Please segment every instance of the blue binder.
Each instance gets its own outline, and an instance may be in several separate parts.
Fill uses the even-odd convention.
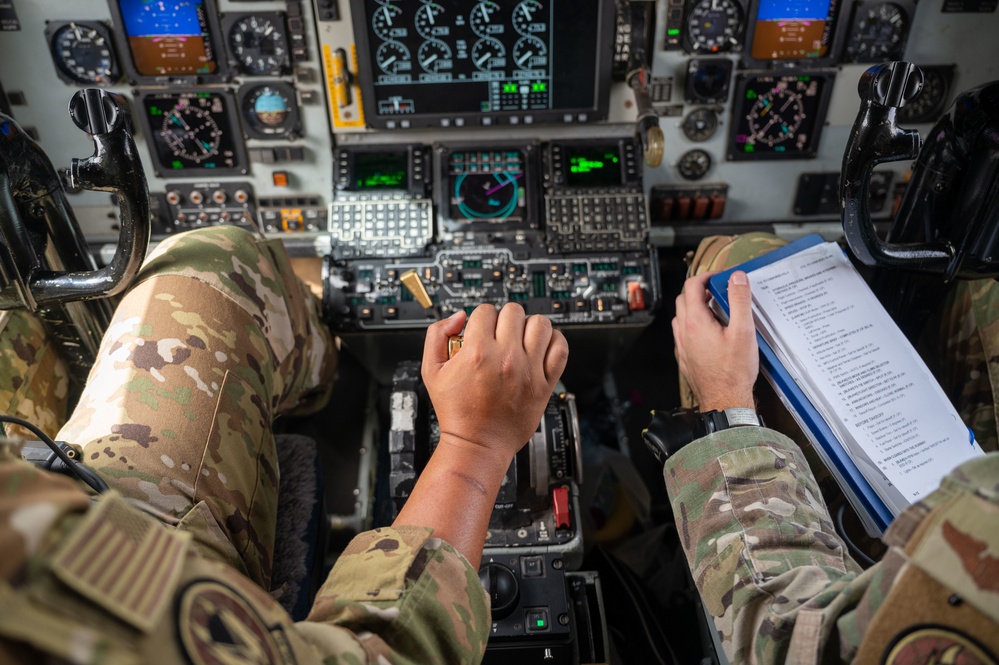
[[[879,536],[893,519],[893,515],[858,468],[824,419],[789,374],[773,350],[757,331],[761,370],[790,408],[816,450],[840,485],[853,507],[875,527]],[[728,315],[729,310],[728,293],[729,275],[737,269],[748,273],[824,242],[823,238],[816,234],[811,234],[762,256],[715,275],[709,279],[708,289],[718,306]]]

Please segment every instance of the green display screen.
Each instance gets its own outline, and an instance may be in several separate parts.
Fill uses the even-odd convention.
[[[567,149],[568,167],[566,182],[569,187],[588,187],[619,186],[622,181],[621,175],[622,171],[619,151],[616,146],[607,148],[581,147],[575,147]]]
[[[354,154],[354,160],[355,190],[383,189],[404,189],[408,188],[407,174],[408,158],[406,152],[364,152]]]

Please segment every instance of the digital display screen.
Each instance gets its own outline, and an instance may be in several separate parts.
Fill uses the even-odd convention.
[[[567,147],[565,152],[567,160],[566,177],[566,184],[570,187],[596,187],[619,186],[622,182],[622,167],[620,153],[617,146],[603,148],[587,147]]]
[[[194,171],[232,172],[240,170],[243,165],[242,148],[232,112],[233,102],[224,94],[212,92],[155,93],[143,98],[143,108],[156,159],[164,171],[175,173]]]
[[[389,189],[406,189],[408,184],[408,157],[406,152],[359,152],[354,154],[354,190]]]
[[[756,20],[751,55],[758,60],[801,60],[823,58],[827,56],[832,43],[837,10],[841,0],[760,0]]]
[[[521,222],[525,220],[526,196],[524,173],[524,154],[518,150],[454,151],[448,157],[448,169],[451,219],[471,222]]]
[[[369,115],[379,120],[402,121],[429,115],[474,117],[500,113],[516,113],[527,122],[567,109],[572,122],[589,119],[599,106],[598,93],[601,60],[606,54],[608,79],[612,38],[606,38],[606,53],[599,52],[602,0],[440,0],[356,1],[355,30],[366,34],[366,50],[357,53],[363,69],[368,68],[374,92]]]
[[[781,76],[763,75],[742,76],[738,81],[733,114],[733,132],[729,149],[729,160],[768,159],[798,159],[815,157],[819,132],[822,126],[832,85],[832,74],[807,73]]]
[[[204,0],[117,0],[136,72],[144,76],[211,74],[216,73],[217,65]]]

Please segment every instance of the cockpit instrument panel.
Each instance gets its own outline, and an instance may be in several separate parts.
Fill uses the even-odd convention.
[[[796,159],[811,158],[816,155],[819,136],[827,109],[834,76],[832,72],[807,71],[782,75],[746,73],[738,75],[734,100],[733,120],[727,159],[735,161],[758,159]]]
[[[844,60],[848,61],[868,63],[883,62],[900,59],[903,53],[915,8],[913,4],[907,0],[897,0],[890,2],[876,0],[861,2],[856,5],[850,25],[850,32],[844,52]]]
[[[242,74],[249,76],[276,76],[286,74],[290,67],[290,51],[286,35],[285,16],[282,12],[261,12],[244,14],[227,14],[223,20],[223,31],[226,37],[230,61]]]
[[[790,62],[820,66],[834,62],[837,55],[838,14],[842,0],[755,0],[751,6],[750,13],[751,19],[747,33],[748,46],[742,57],[749,66],[757,66],[777,62]]]
[[[537,227],[536,200],[533,186],[536,152],[532,146],[514,146],[497,145],[493,146],[440,147],[440,160],[446,174],[445,195],[440,209],[447,212],[444,226],[450,231],[509,231],[518,232]]]
[[[240,88],[238,94],[240,111],[243,118],[243,129],[248,137],[257,139],[296,138],[301,132],[300,114],[296,100],[295,90],[290,84],[280,81],[249,83]]]
[[[737,0],[700,0],[688,6],[685,28],[685,50],[690,53],[709,54],[737,51],[741,48],[742,38],[745,28],[745,19],[743,7]]]
[[[123,26],[120,35],[124,41],[124,50],[131,54],[131,66],[134,77],[140,81],[165,78],[194,77],[211,80],[221,74],[218,56],[218,14],[208,0],[159,0],[153,3],[146,0],[113,0],[111,4],[116,24]]]
[[[365,119],[369,126],[387,129],[594,121],[606,118],[614,31],[613,1],[607,0],[482,0],[473,3],[460,0],[423,1],[417,0],[352,0],[351,6],[358,46],[358,66],[363,89]]]
[[[100,22],[86,21],[53,21],[46,24],[46,33],[58,76],[65,82],[74,85],[83,84],[88,85],[109,86],[120,77],[120,70],[112,45],[111,35],[107,27]]]
[[[208,174],[221,175],[245,174],[247,170],[243,145],[240,138],[234,100],[228,93],[200,91],[146,93],[140,100],[146,135],[152,139],[157,174],[169,177],[180,177],[187,174],[203,177]]]

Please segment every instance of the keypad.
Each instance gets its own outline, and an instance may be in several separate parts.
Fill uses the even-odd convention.
[[[340,195],[331,206],[330,221],[330,231],[339,254],[345,258],[368,257],[398,257],[419,255],[432,238],[433,230],[431,203],[426,199],[400,199],[396,196],[377,197],[350,195]]]
[[[643,248],[646,243],[649,229],[644,196],[640,195],[603,194],[596,193],[579,196],[546,196],[546,226],[549,245],[557,252],[617,251]]]

